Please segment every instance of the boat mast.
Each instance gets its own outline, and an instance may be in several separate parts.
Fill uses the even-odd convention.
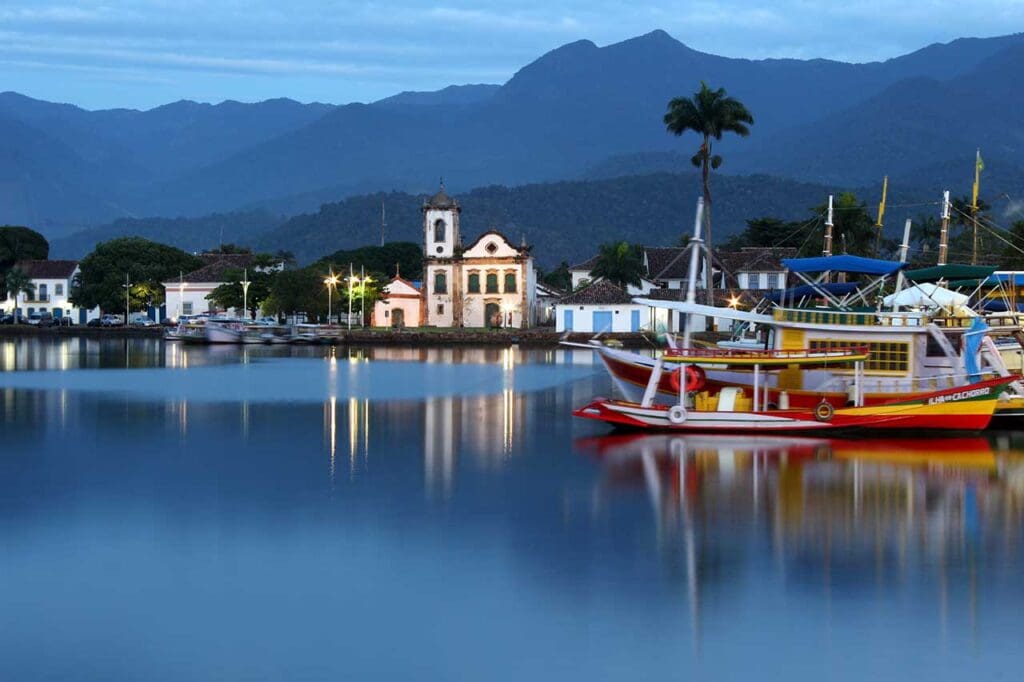
[[[937,264],[941,266],[947,264],[948,240],[948,232],[950,216],[950,211],[949,190],[943,192],[943,199],[941,213],[941,222],[939,251]]]
[[[905,224],[903,238],[899,251],[899,263],[906,263],[909,249],[909,240],[912,221],[911,218],[907,218]],[[904,283],[904,273],[902,268],[897,275],[896,292],[902,291]]]
[[[832,256],[833,233],[833,195],[829,195],[828,200],[828,205],[825,226],[825,230],[823,250],[822,254],[825,258]]]

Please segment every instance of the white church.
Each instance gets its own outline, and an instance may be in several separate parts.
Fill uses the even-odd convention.
[[[460,205],[444,191],[443,184],[439,191],[423,204],[424,266],[420,293],[422,297],[420,321],[424,326],[478,328],[487,327],[524,328],[532,326],[536,319],[536,276],[530,248],[525,243],[518,247],[496,229],[485,232],[467,247],[463,248],[460,231]],[[391,316],[386,299],[374,322],[383,326]]]

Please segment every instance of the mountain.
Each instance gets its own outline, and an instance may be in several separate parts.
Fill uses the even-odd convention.
[[[0,222],[11,222],[5,213],[30,217],[55,237],[75,226],[140,215],[196,216],[248,207],[280,211],[309,210],[320,202],[385,189],[427,193],[442,175],[453,192],[495,183],[509,185],[683,170],[697,143],[693,133],[679,139],[665,133],[661,118],[670,97],[692,93],[701,80],[723,87],[747,104],[757,119],[750,138],[717,141],[726,173],[789,176],[803,181],[844,185],[874,183],[883,175],[914,177],[918,186],[937,183],[927,170],[961,163],[979,146],[1016,176],[1024,124],[1018,115],[1021,94],[1010,85],[1024,67],[1024,35],[955,40],[882,62],[853,64],[820,59],[734,59],[696,51],[659,30],[602,48],[585,39],[559,47],[522,68],[504,84],[454,86],[434,92],[405,92],[373,103],[338,106],[271,100],[254,104],[177,102],[146,111],[123,110],[88,111],[69,105],[41,102],[10,93],[0,94],[0,117],[21,125],[23,150],[4,152],[15,167],[6,177],[5,194],[16,199],[0,206]]]

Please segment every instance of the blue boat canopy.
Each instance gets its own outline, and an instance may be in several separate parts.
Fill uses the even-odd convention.
[[[785,300],[796,300],[807,297],[820,297],[822,291],[834,296],[843,296],[857,289],[860,284],[856,282],[848,282],[844,283],[823,283],[817,286],[807,285],[802,285],[783,290],[773,291],[764,297],[774,303],[779,303]]]
[[[786,259],[782,260],[783,265],[791,272],[806,273],[843,272],[857,274],[875,275],[879,276],[892,274],[905,267],[904,263],[874,259],[850,255],[835,255],[837,256]]]
[[[995,285],[1008,283],[1014,286],[1019,286],[1024,285],[1024,273],[1018,272],[1004,272],[1002,273],[995,273],[989,276],[986,281],[986,284],[995,286]]]

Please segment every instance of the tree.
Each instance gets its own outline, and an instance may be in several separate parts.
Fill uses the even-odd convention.
[[[253,252],[250,248],[232,243],[222,243],[216,248],[208,250],[207,253],[228,255],[245,254],[250,254]]]
[[[125,237],[101,243],[80,262],[80,277],[72,288],[71,302],[78,307],[91,308],[98,305],[105,310],[120,310],[125,308],[126,300],[124,287],[127,277],[131,284],[128,303],[131,310],[142,310],[148,305],[160,305],[164,299],[163,282],[177,280],[180,272],[192,272],[203,265],[200,259],[176,248],[137,237]]]
[[[544,284],[558,290],[565,292],[571,291],[572,287],[572,279],[568,261],[563,260],[557,268],[549,272],[541,272],[539,278]]]
[[[702,136],[702,143],[697,152],[690,160],[693,165],[701,169],[707,254],[713,253],[711,215],[710,170],[721,167],[722,157],[712,153],[712,138],[720,141],[724,133],[729,132],[745,137],[749,135],[749,126],[754,124],[754,119],[744,104],[738,100],[727,95],[723,87],[712,91],[705,82],[701,80],[701,89],[690,98],[680,97],[672,99],[668,105],[668,110],[663,119],[668,131],[679,136],[691,130]],[[709,301],[713,301],[713,273],[710,258],[706,270],[706,288]]]
[[[843,192],[834,198],[833,209],[832,254],[850,254],[868,257],[874,256],[876,235],[875,219],[868,211],[866,204],[862,202],[851,192]],[[823,219],[807,237],[800,254],[804,256],[821,255],[824,242],[825,228]],[[827,212],[827,202],[810,209],[816,215],[821,216]],[[883,256],[886,251],[891,251],[892,241],[887,239],[884,243],[885,249],[878,256]]]
[[[247,305],[247,312],[255,314],[260,308],[260,304],[264,302],[270,294],[277,272],[261,270],[254,268],[250,270],[236,269],[227,270],[224,274],[224,283],[214,289],[207,297],[217,308],[226,309],[233,308],[237,310]],[[243,289],[242,280],[248,278],[249,286],[247,296]]]
[[[323,273],[312,267],[299,269],[282,271],[275,276],[268,296],[263,303],[263,309],[273,315],[304,313],[316,319],[327,314],[327,293]]]
[[[599,248],[599,252],[594,266],[591,271],[591,276],[595,279],[602,278],[623,288],[629,285],[640,286],[644,271],[643,262],[643,247],[638,245],[631,245],[626,242],[602,244]]]
[[[18,262],[24,260],[42,260],[48,258],[49,250],[49,245],[46,239],[39,233],[27,227],[6,225],[8,226],[0,226],[0,277],[4,276]]]
[[[367,272],[377,273],[389,279],[397,273],[407,280],[415,280],[420,278],[422,274],[423,251],[420,245],[412,242],[390,242],[380,246],[367,246],[350,250],[340,250],[321,259],[318,264],[347,275],[350,263],[357,272],[362,268]]]
[[[35,291],[35,285],[24,271],[18,268],[15,268],[6,273],[4,284],[6,297],[14,300],[14,305],[12,313],[16,319],[18,317],[19,303],[19,297],[22,295],[34,295]]]
[[[1004,237],[1009,243],[1005,243],[1001,254],[1000,263],[1000,267],[1004,269],[1017,271],[1024,270],[1024,220],[1017,220],[1010,227]]]
[[[744,247],[799,247],[807,236],[802,223],[786,221],[773,217],[762,217],[747,220],[745,228],[743,232],[733,235],[725,244],[726,250],[738,250]]]

